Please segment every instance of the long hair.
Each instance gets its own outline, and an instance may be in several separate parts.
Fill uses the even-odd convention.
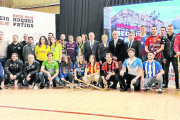
[[[41,36],[39,40],[38,46],[41,47],[42,43],[41,42],[41,38],[43,37],[45,40],[46,49],[47,49],[48,43],[48,41],[46,37],[44,36]]]
[[[82,44],[82,37],[81,36],[77,36],[76,41],[77,47],[81,46]],[[77,41],[78,37],[79,38],[81,42],[79,44]]]
[[[85,42],[88,41],[88,38],[86,34],[81,34],[85,36]]]
[[[92,58],[93,56],[94,62],[93,66],[95,66],[96,62],[96,58],[95,55],[90,55],[89,60],[91,56]],[[90,59],[89,61],[89,65],[91,65]]]
[[[83,62],[82,60],[83,68],[85,68],[85,59],[84,55],[79,55],[78,58],[77,65],[79,69],[80,65],[80,62],[79,57],[83,57]]]
[[[66,58],[67,56],[68,61],[67,65],[68,67],[68,72],[72,71],[71,70],[71,60],[69,55],[65,55]]]
[[[55,37],[51,37],[50,40],[50,48],[52,45],[51,39],[54,38],[55,40],[55,48],[56,46],[57,39]]]

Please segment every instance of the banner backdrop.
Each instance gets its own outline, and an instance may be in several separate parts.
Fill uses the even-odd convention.
[[[4,33],[4,40],[9,40],[7,41],[12,42],[12,36],[14,35],[18,35],[19,41],[23,41],[23,36],[24,34],[28,34],[28,36],[33,36],[36,44],[39,40],[39,38],[41,35],[45,35],[47,38],[48,33],[51,32],[54,34],[55,34],[55,15],[53,14],[38,12],[29,11],[25,10],[14,9],[2,7],[0,7],[0,31],[3,31]]]
[[[140,34],[140,26],[142,25],[146,25],[147,33],[145,34],[150,35],[151,33],[151,26],[156,25],[158,29],[158,33],[160,31],[160,27],[165,26],[163,27],[167,27],[170,24],[174,26],[174,30],[175,34],[179,33],[180,31],[180,0],[171,0],[173,1],[168,1],[156,2],[139,4],[127,5],[118,6],[110,7],[105,7],[104,10],[104,32],[108,37],[108,43],[112,38],[112,32],[113,30],[117,30],[119,35],[119,38],[124,40],[125,43],[129,42],[128,37],[128,35],[129,31],[134,32],[136,36]],[[173,64],[170,64],[169,75],[169,84],[171,85],[175,85],[175,78],[174,71],[172,65]]]

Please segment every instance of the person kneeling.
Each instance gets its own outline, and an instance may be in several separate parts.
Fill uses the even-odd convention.
[[[40,83],[39,78],[40,65],[39,62],[34,59],[34,55],[30,54],[28,56],[28,60],[24,65],[24,71],[23,71],[25,78],[24,82],[23,82],[25,86],[28,86],[28,84],[30,88],[33,88],[33,86],[35,90],[36,89],[38,88],[39,81]]]
[[[16,79],[17,80],[18,78],[18,87],[21,88],[22,82],[24,78],[23,73],[22,75],[23,69],[23,63],[19,58],[18,60],[18,55],[17,53],[13,53],[12,56],[12,58],[6,61],[5,66],[5,80],[4,85],[8,86],[7,87],[7,88],[12,85],[13,87]]]
[[[71,83],[75,82],[74,81],[73,74],[73,63],[71,61],[70,56],[66,55],[65,56],[64,58],[65,62],[61,63],[60,72],[60,78],[62,82],[62,83],[64,86],[68,84],[66,84],[67,82],[65,81],[67,81]]]
[[[135,49],[131,48],[130,47],[127,51],[129,56],[129,58],[125,60],[122,66],[122,70],[120,72],[120,77],[119,75],[120,81],[120,82],[122,85],[122,87],[120,91],[123,92],[123,91],[127,91],[128,88],[130,88],[131,82],[133,84],[134,88],[135,91],[139,91],[140,89],[140,78],[142,74],[142,69],[143,65],[142,64],[142,60],[136,57],[135,56]],[[128,73],[125,72],[127,67],[128,71]],[[126,82],[125,84],[125,80],[126,78]]]
[[[92,82],[94,82],[92,83],[96,86],[97,85],[100,78],[100,66],[98,62],[96,62],[96,57],[93,55],[92,54],[89,58],[89,63],[88,63],[86,68],[85,71],[84,81],[85,83],[90,82],[88,83]]]
[[[111,89],[116,90],[117,85],[118,81],[119,67],[117,62],[112,60],[112,56],[113,57],[111,53],[106,53],[106,61],[108,62],[104,62],[102,66],[101,74],[101,78],[102,78],[104,84],[109,86],[107,87],[109,88],[113,88]],[[113,82],[113,85],[111,86],[110,87],[110,82]]]
[[[44,89],[45,87],[45,83],[47,83],[47,87],[49,87],[50,81],[52,81],[54,85],[55,84],[59,84],[61,86],[63,85],[61,84],[59,76],[58,77],[59,71],[59,66],[57,62],[53,60],[53,53],[49,53],[47,54],[48,60],[43,62],[41,69],[41,73],[40,71],[39,76],[41,82],[40,89]]]
[[[148,52],[148,61],[144,62],[143,65],[143,72],[145,72],[146,76],[145,80],[144,77],[144,73],[142,74],[142,78],[141,82],[144,83],[144,84],[146,91],[149,91],[152,84],[154,83],[158,83],[158,87],[159,87],[158,93],[161,94],[162,92],[162,85],[163,79],[162,81],[162,76],[164,73],[164,69],[163,71],[162,67],[158,61],[154,60],[154,53],[152,52]]]
[[[3,72],[3,68],[1,62],[0,63],[0,90],[2,90],[1,85],[1,84],[3,81],[4,76]]]

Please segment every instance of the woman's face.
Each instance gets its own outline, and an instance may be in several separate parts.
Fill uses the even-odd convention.
[[[102,39],[103,43],[107,43],[107,38],[105,37],[103,38]]]
[[[41,44],[45,44],[45,40],[44,37],[41,37]]]
[[[54,43],[57,41],[53,38],[51,38],[51,42]]]
[[[80,56],[79,59],[80,62],[83,62],[83,56]]]
[[[79,38],[76,39],[77,43],[81,43],[81,39]]]
[[[89,60],[92,64],[94,61],[94,57],[92,55]]]
[[[65,62],[68,62],[68,58],[69,57],[65,56]]]

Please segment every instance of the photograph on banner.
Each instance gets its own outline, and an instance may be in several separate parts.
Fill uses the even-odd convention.
[[[0,31],[3,31],[4,35],[4,40],[8,41],[11,43],[13,39],[13,35],[18,35],[18,41],[20,42],[24,40],[23,34],[28,34],[28,36],[30,36],[34,37],[34,43],[36,43],[39,41],[39,37],[42,35],[48,37],[48,33],[50,32],[54,34],[55,36],[55,14],[46,13],[40,12],[29,11],[25,10],[15,9],[3,7],[0,7]]]
[[[180,0],[173,0],[171,1],[165,1],[157,2],[145,3],[129,5],[125,5],[110,7],[105,7],[104,10],[104,34],[108,35],[109,40],[107,41],[110,41],[112,37],[112,31],[117,30],[119,35],[119,38],[124,40],[125,43],[129,42],[128,39],[128,35],[129,31],[134,32],[135,36],[139,35],[140,33],[140,27],[141,25],[145,25],[147,30],[147,35],[151,35],[151,26],[156,25],[158,29],[158,34],[160,30],[160,27],[166,27],[170,24],[174,26],[174,30],[175,34],[179,33],[180,31]]]

